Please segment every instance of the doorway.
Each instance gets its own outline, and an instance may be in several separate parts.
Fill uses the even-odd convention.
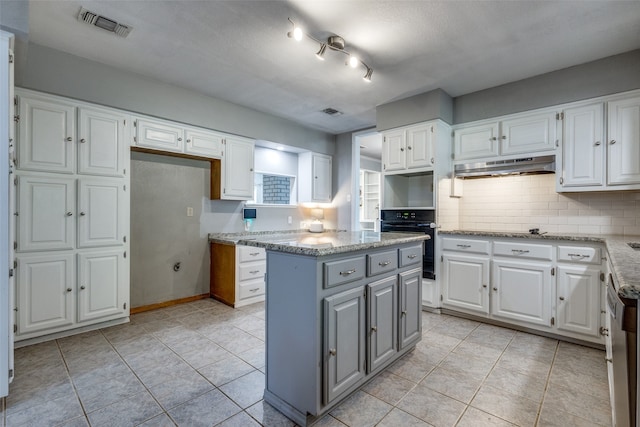
[[[357,200],[354,196],[351,214],[351,227],[353,231],[370,230],[379,231],[380,218],[379,214],[381,206],[381,175],[382,165],[381,161],[382,149],[382,135],[374,129],[370,129],[354,133],[352,140],[353,145],[352,152],[352,194],[357,195]]]

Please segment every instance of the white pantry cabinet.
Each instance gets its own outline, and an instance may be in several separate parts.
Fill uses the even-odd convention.
[[[127,221],[126,214],[128,209],[126,186],[121,180],[97,179],[79,179],[78,184],[78,209],[77,220],[78,248],[109,246],[123,246],[125,225]]]
[[[324,154],[308,152],[298,154],[298,191],[299,193],[298,202],[307,202],[330,203],[332,199],[332,157]]]
[[[124,276],[128,273],[125,266],[125,255],[123,250],[110,249],[93,252],[83,252],[78,254],[77,306],[78,310],[78,322],[84,322],[91,321],[107,317],[126,315],[126,306],[129,299],[127,281]]]
[[[79,109],[78,134],[78,174],[122,177],[125,173],[125,158],[127,145],[125,141],[125,131],[126,115],[96,108],[83,107]]]

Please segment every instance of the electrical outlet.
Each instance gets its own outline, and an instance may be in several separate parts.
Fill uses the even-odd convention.
[[[189,217],[193,217],[194,214],[193,207],[187,207],[187,216]]]
[[[300,224],[300,229],[307,229],[309,226],[307,222],[303,221],[301,221]]]

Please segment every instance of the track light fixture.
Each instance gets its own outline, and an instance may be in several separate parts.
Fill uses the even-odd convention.
[[[319,44],[320,48],[316,54],[316,57],[321,60],[324,60],[324,55],[327,48],[344,54],[348,57],[345,63],[353,68],[356,68],[360,65],[365,66],[366,72],[363,78],[365,82],[371,82],[371,77],[374,70],[356,56],[345,50],[345,42],[343,38],[339,36],[329,36],[326,42],[323,42],[304,32],[302,28],[298,26],[288,17],[289,22],[293,25],[293,29],[287,33],[287,37],[300,41],[305,36]]]

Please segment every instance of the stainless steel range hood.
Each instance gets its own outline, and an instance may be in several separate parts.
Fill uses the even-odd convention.
[[[477,178],[493,176],[515,175],[524,174],[530,174],[555,173],[555,155],[547,155],[549,156],[529,157],[516,159],[469,163],[455,165],[454,170],[455,177],[462,178]]]

